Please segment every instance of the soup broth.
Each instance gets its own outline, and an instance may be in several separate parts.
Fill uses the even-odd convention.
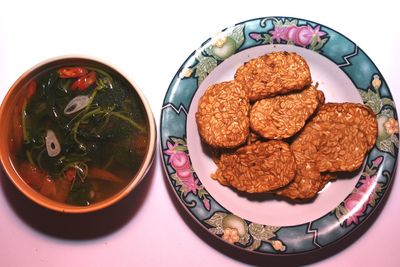
[[[22,178],[33,188],[48,198],[61,202],[79,206],[86,206],[103,200],[118,192],[128,184],[139,170],[146,154],[149,136],[149,126],[143,104],[131,85],[120,75],[114,71],[96,66],[61,66],[39,74],[27,83],[24,96],[16,104],[10,143],[10,149],[15,167]]]

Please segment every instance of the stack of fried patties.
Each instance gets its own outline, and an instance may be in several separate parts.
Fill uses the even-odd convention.
[[[259,193],[270,192],[293,199],[312,199],[328,182],[336,177],[338,172],[349,172],[357,170],[363,163],[365,156],[375,143],[377,134],[377,123],[373,111],[367,106],[356,103],[325,103],[324,93],[317,89],[318,84],[313,85],[309,67],[305,59],[296,53],[282,52],[274,52],[248,61],[237,69],[234,80],[212,85],[206,91],[199,101],[196,119],[199,133],[203,141],[209,145],[218,156],[215,161],[219,169],[211,176],[224,185],[231,186],[237,190],[249,193]]]

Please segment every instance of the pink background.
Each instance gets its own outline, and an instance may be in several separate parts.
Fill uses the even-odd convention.
[[[277,15],[300,17],[326,25],[349,37],[367,53],[379,68],[390,87],[396,102],[400,105],[400,82],[398,75],[400,32],[397,21],[397,9],[391,4],[380,6],[381,2],[364,1],[361,8],[356,1],[337,1],[331,4],[318,1],[287,1],[283,2],[261,1],[246,1],[239,5],[232,1],[146,1],[128,4],[123,1],[66,1],[58,3],[54,1],[15,1],[0,2],[0,99],[2,99],[13,82],[26,70],[35,64],[50,57],[66,54],[86,54],[106,60],[130,75],[143,90],[149,101],[158,124],[164,94],[173,76],[187,56],[205,40],[222,29],[244,20],[259,17]],[[396,266],[400,259],[398,248],[400,217],[399,213],[400,193],[399,177],[396,177],[390,194],[379,210],[353,235],[316,253],[291,257],[271,257],[252,255],[238,250],[219,241],[200,228],[182,208],[172,192],[164,174],[158,153],[153,166],[146,178],[136,190],[121,202],[103,211],[85,215],[68,215],[55,213],[37,206],[21,195],[2,173],[0,181],[0,266],[172,266],[207,266],[280,265],[357,266]]]

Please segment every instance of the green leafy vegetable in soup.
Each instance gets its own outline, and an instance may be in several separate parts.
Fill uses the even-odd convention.
[[[148,124],[143,105],[139,97],[127,81],[117,74],[111,71],[89,66],[78,67],[74,66],[55,69],[39,75],[27,85],[27,98],[22,106],[21,123],[23,142],[16,155],[17,169],[26,182],[45,196],[61,202],[77,205],[89,205],[105,199],[119,191],[126,186],[138,170],[144,158],[148,139]]]

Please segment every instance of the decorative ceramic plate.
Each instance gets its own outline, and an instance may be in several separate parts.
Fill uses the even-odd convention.
[[[216,36],[203,43],[182,65],[173,79],[165,96],[161,116],[161,147],[163,163],[169,180],[176,195],[195,220],[212,234],[237,247],[263,254],[296,254],[320,249],[348,235],[360,226],[374,212],[391,185],[398,152],[398,124],[395,106],[387,84],[377,68],[367,55],[350,40],[332,29],[307,20],[284,17],[268,17],[246,21],[224,30]],[[268,195],[253,198],[241,196],[229,188],[221,185],[210,177],[217,168],[201,143],[195,120],[195,114],[199,100],[209,85],[232,79],[236,69],[246,61],[273,51],[293,51],[304,57],[310,66],[313,81],[319,83],[319,89],[325,93],[327,102],[359,102],[370,106],[377,116],[379,131],[376,144],[367,156],[364,166],[357,174],[352,174],[329,183],[312,202],[294,203]]]

